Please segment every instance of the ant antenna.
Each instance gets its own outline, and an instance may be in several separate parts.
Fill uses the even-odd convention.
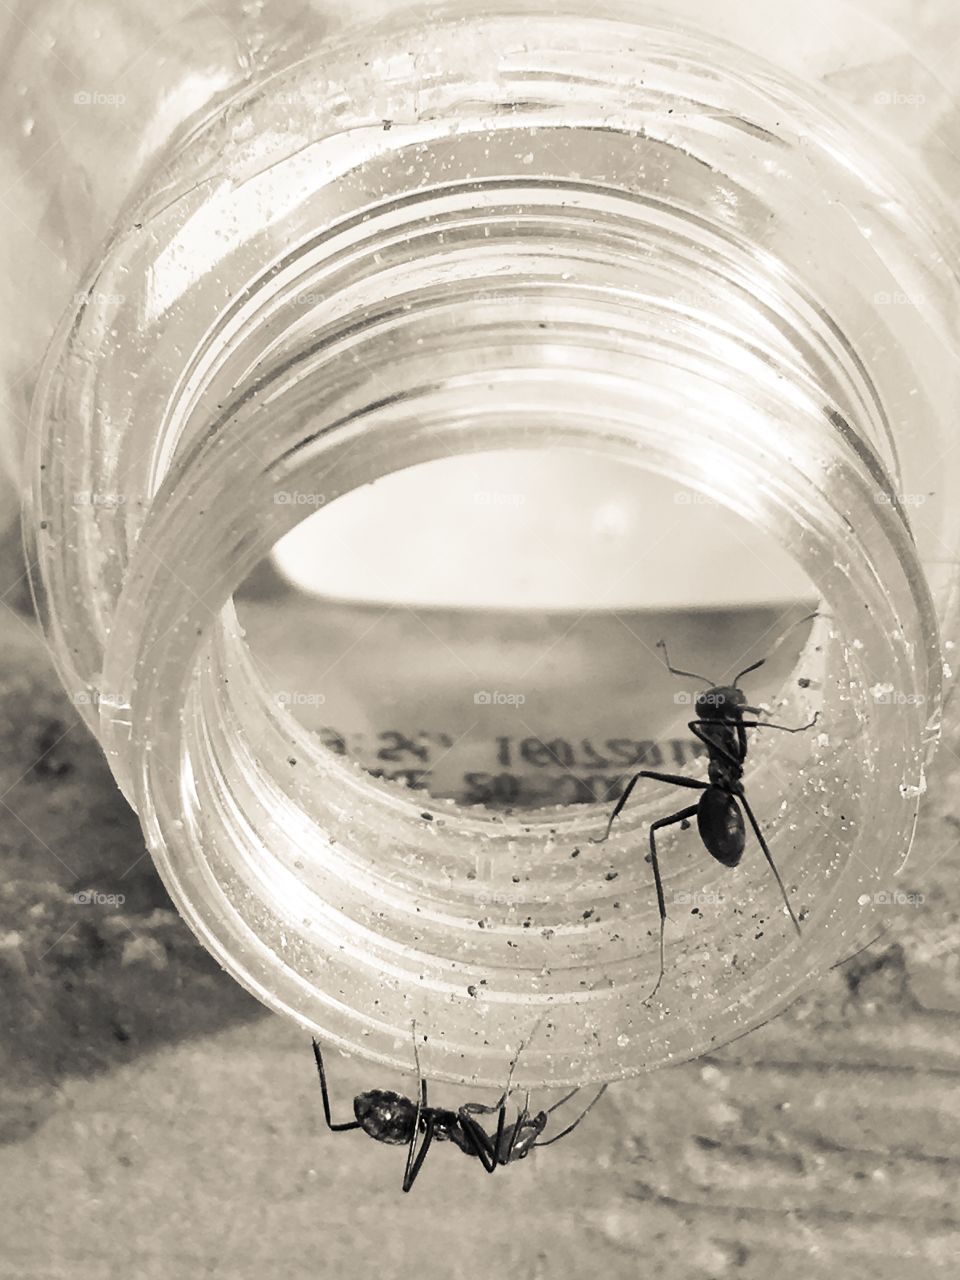
[[[605,1082],[592,1100],[574,1121],[559,1133],[546,1140],[536,1142],[534,1146],[539,1147],[550,1145],[566,1136],[582,1122],[604,1094],[608,1086]],[[548,1109],[549,1114],[580,1091],[578,1087]]]
[[[605,1082],[589,1104],[584,1108],[576,1119],[557,1134],[546,1140],[538,1141],[533,1145],[537,1148],[550,1145],[564,1137],[577,1128],[604,1094],[608,1086]],[[509,1090],[514,1068],[521,1052],[537,1033],[549,1014],[546,1010],[538,1020],[524,1042],[519,1047],[512,1063],[507,1083],[507,1091],[503,1097],[509,1096]],[[550,1115],[569,1101],[581,1090],[582,1086],[577,1086],[547,1108],[545,1114]],[[593,991],[607,979],[601,978],[589,988]],[[525,1111],[529,1106],[529,1091],[526,1093]]]
[[[732,687],[737,688],[742,678],[763,666],[767,660],[767,657],[754,663],[743,670],[736,676]]]
[[[657,647],[663,650],[665,664],[668,671],[675,675],[693,679],[703,682],[707,687],[711,688],[715,687],[714,682],[707,677],[699,674],[680,670],[673,667],[670,662],[666,642],[662,639],[657,642]]]
[[[749,666],[737,675],[733,687],[738,687],[741,679],[745,676],[758,669],[768,661],[784,642],[789,634],[799,626],[820,616],[819,611],[813,611],[788,626],[768,651],[765,658]]]

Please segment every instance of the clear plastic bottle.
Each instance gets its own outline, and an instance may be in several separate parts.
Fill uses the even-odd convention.
[[[620,1077],[695,1054],[768,1016],[864,935],[871,900],[903,863],[937,736],[957,615],[958,357],[957,93],[937,75],[937,52],[953,19],[944,5],[908,29],[905,6],[764,3],[603,6],[507,1],[392,12],[338,34],[320,5],[168,7],[44,4],[10,18],[4,80],[7,188],[17,184],[5,309],[19,321],[3,367],[16,422],[33,390],[25,518],[44,624],[62,677],[100,741],[177,905],[209,949],[260,998],[335,1042],[396,1066],[410,1066],[412,1021],[429,1037],[420,1054],[430,1076],[499,1086],[521,1040],[516,1083],[560,1085]],[[662,846],[672,900],[665,979],[654,1000],[658,916],[645,851],[647,824],[682,804],[658,789],[637,796],[609,845],[591,845],[610,807],[574,806],[516,814],[423,799],[338,756],[271,695],[238,620],[232,594],[321,492],[324,504],[393,472],[453,455],[522,448],[602,455],[718,505],[806,574],[822,613],[773,698],[782,724],[821,715],[816,732],[756,739],[747,784],[804,925],[797,938],[771,875],[754,848],[733,881],[688,839]],[[532,615],[496,645],[502,689],[516,688],[541,622]],[[740,656],[715,626],[680,665],[713,672]],[[651,669],[655,623],[637,643]],[[38,379],[33,370],[65,305]],[[603,638],[583,660],[603,663]]]

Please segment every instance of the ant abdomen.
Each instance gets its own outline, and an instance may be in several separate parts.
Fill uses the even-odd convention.
[[[354,1098],[354,1113],[361,1128],[370,1136],[381,1142],[392,1145],[403,1145],[409,1143],[416,1124],[417,1109],[415,1104],[404,1096],[390,1091],[372,1090],[360,1094]]]
[[[735,799],[726,791],[712,788],[703,792],[698,807],[697,819],[700,836],[709,853],[720,863],[729,868],[736,867],[740,863],[745,847],[745,825],[743,815]]]

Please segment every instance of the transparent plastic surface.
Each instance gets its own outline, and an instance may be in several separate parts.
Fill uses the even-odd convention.
[[[178,906],[214,955],[262,999],[333,1041],[395,1066],[409,1066],[411,1021],[429,1032],[421,1056],[428,1075],[501,1087],[511,1054],[537,1028],[516,1069],[516,1083],[562,1085],[626,1076],[703,1051],[769,1016],[865,935],[872,892],[887,886],[906,855],[940,722],[946,656],[957,621],[957,229],[943,190],[877,117],[828,87],[836,6],[773,26],[767,5],[557,12],[552,4],[402,13],[260,77],[181,137],[122,217],[59,331],[35,401],[29,518],[45,625],[66,687],[78,694]],[[820,711],[816,734],[774,734],[752,744],[749,791],[804,927],[798,939],[762,857],[745,858],[734,890],[687,835],[665,836],[662,857],[673,896],[722,893],[727,909],[667,925],[667,974],[655,998],[658,917],[644,853],[649,823],[681,806],[674,795],[638,793],[608,845],[594,846],[609,805],[508,813],[430,801],[378,780],[327,747],[270,694],[238,624],[232,593],[309,508],[277,496],[322,491],[327,502],[390,473],[451,454],[560,447],[617,459],[721,503],[791,555],[820,602],[821,616],[774,700],[779,722],[800,725]],[[849,8],[850,32],[877,58],[909,55],[911,43]],[[716,670],[737,660],[716,637]]]

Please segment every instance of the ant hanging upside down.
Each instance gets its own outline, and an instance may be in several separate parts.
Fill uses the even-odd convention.
[[[650,858],[657,895],[660,920],[660,959],[658,981],[644,1002],[656,995],[664,976],[664,942],[666,910],[655,837],[658,830],[696,818],[700,839],[710,855],[727,868],[739,866],[745,847],[744,811],[775,878],[797,934],[801,928],[760,826],[745,795],[742,779],[748,749],[746,729],[771,728],[790,733],[806,732],[818,722],[819,711],[808,725],[792,728],[757,719],[745,721],[744,714],[760,716],[763,709],[749,705],[739,685],[742,678],[763,666],[770,655],[740,671],[731,685],[716,685],[705,676],[676,669],[671,665],[664,640],[657,647],[663,649],[665,665],[672,674],[698,680],[709,686],[695,701],[697,716],[687,727],[707,748],[709,781],[645,770],[637,773],[630,780],[612,812],[604,836],[591,843],[602,843],[609,838],[613,825],[638,782],[644,778],[702,791],[699,802],[650,824]],[[818,616],[815,612],[793,624],[798,625]]]
[[[580,1091],[576,1088],[544,1111],[531,1115],[529,1109],[529,1091],[516,1120],[510,1126],[506,1125],[506,1112],[513,1072],[520,1050],[512,1061],[505,1091],[498,1103],[493,1106],[476,1103],[465,1103],[455,1111],[428,1105],[427,1082],[422,1075],[414,1028],[414,1051],[419,1085],[417,1101],[391,1091],[371,1090],[358,1094],[353,1101],[355,1120],[344,1123],[333,1123],[320,1043],[313,1039],[313,1046],[320,1082],[325,1121],[332,1133],[360,1129],[376,1141],[390,1145],[407,1145],[407,1157],[402,1186],[404,1193],[411,1190],[433,1141],[450,1141],[466,1155],[478,1159],[483,1169],[491,1174],[499,1167],[527,1157],[533,1149],[550,1145],[566,1136],[579,1125],[607,1089],[605,1083],[575,1121],[549,1139],[540,1140],[551,1114]],[[494,1114],[498,1116],[495,1134],[489,1134],[475,1117]]]

